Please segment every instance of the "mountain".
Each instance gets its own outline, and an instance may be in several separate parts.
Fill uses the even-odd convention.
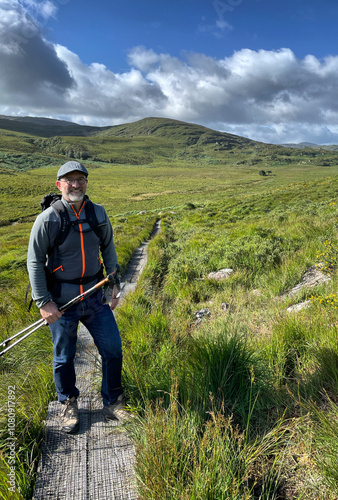
[[[128,165],[155,165],[194,164],[199,167],[205,165],[226,165],[234,168],[243,167],[251,167],[264,170],[283,165],[299,165],[310,164],[314,166],[329,166],[337,164],[335,148],[327,146],[327,150],[306,147],[298,148],[262,143],[224,132],[216,131],[200,125],[171,119],[151,117],[142,119],[135,122],[108,127],[97,127],[85,126],[66,121],[35,117],[18,117],[0,116],[0,171],[23,170],[45,166],[69,159],[76,159],[83,161]]]
[[[40,125],[51,126],[70,126],[74,125],[74,123],[67,121],[60,120],[47,118],[43,117],[19,116],[12,116],[0,115],[0,119],[8,120],[16,122],[20,122],[29,123]]]
[[[110,127],[99,127],[85,126],[66,121],[39,117],[25,117],[0,115],[0,129],[42,137],[67,136],[87,136],[104,130]]]
[[[305,142],[302,142],[298,143],[288,143],[280,144],[281,146],[289,148],[300,149],[308,148],[317,149],[324,149],[330,151],[337,151],[338,149],[338,145],[320,145],[313,143]]]
[[[301,142],[299,143],[285,143],[281,144],[281,146],[291,148],[302,149],[308,147],[312,148],[316,148],[321,147],[318,145],[313,143],[305,142]]]
[[[202,144],[214,144],[220,146],[226,142],[227,146],[234,145],[239,143],[244,144],[257,144],[257,142],[252,140],[224,132],[216,131],[203,126],[172,119],[149,117],[132,123],[114,126],[110,127],[96,135],[107,137],[126,137],[149,136],[163,138],[181,142],[187,145]]]

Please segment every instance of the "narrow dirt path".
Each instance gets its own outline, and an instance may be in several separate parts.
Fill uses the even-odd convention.
[[[79,331],[77,355],[75,363],[77,378],[77,385],[80,391],[78,402],[80,418],[80,430],[75,436],[61,433],[59,416],[61,404],[56,401],[50,402],[46,419],[45,436],[33,499],[38,500],[99,500],[103,499],[116,500],[137,500],[134,472],[135,451],[132,443],[118,421],[105,422],[101,411],[102,405],[99,391],[95,386],[95,376],[100,364],[96,348],[88,331],[81,325]],[[142,272],[147,260],[147,240],[134,253],[122,279],[122,298],[135,289],[138,278]],[[156,235],[160,228],[160,220],[155,225],[151,238]]]

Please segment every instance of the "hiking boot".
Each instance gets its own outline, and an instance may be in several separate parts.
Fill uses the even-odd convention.
[[[125,406],[125,398],[124,393],[123,393],[118,396],[117,400],[109,405],[105,405],[103,408],[103,414],[104,416],[106,421],[113,420],[120,420],[119,415],[119,410],[122,410]]]
[[[71,397],[73,398],[68,399],[64,402],[61,403],[63,407],[61,411],[62,423],[62,427],[61,429],[63,432],[73,434],[78,432],[79,428],[79,424],[78,407],[76,397]]]

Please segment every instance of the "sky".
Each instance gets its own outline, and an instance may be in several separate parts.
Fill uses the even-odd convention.
[[[0,0],[0,114],[14,116],[37,116],[61,119],[88,125],[103,126],[130,123],[146,117],[165,117],[193,123],[267,143],[310,142],[320,144],[338,144],[338,0],[94,0]]]

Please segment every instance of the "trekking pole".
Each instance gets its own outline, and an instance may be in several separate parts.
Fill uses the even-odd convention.
[[[116,284],[120,282],[115,278],[116,272],[115,270],[114,272],[110,274],[104,279],[86,291],[71,300],[59,308],[60,312],[64,311],[82,300],[87,297],[106,284],[110,282],[113,284]],[[0,343],[0,346],[6,346],[9,342],[23,333],[27,331],[27,333],[11,345],[0,352],[0,357],[37,330],[41,327],[49,324],[42,318],[41,319]],[[117,298],[121,295],[118,293],[116,297]]]
[[[31,324],[31,326],[26,328],[25,330],[27,330],[32,327],[32,329],[19,339],[8,347],[2,351],[0,353],[0,357],[11,349],[16,345],[32,334],[34,332],[42,326],[47,325],[47,322],[43,319],[42,319],[38,322],[36,322],[37,326],[36,325],[33,329]],[[7,340],[2,343],[6,343],[11,339],[7,339]],[[18,334],[16,334],[14,337],[18,336]],[[23,332],[18,332],[21,333]]]
[[[6,339],[0,343],[0,347],[5,346],[12,340],[22,334],[28,330],[41,323],[43,323],[43,318],[41,318],[41,319],[32,324],[7,339]]]

